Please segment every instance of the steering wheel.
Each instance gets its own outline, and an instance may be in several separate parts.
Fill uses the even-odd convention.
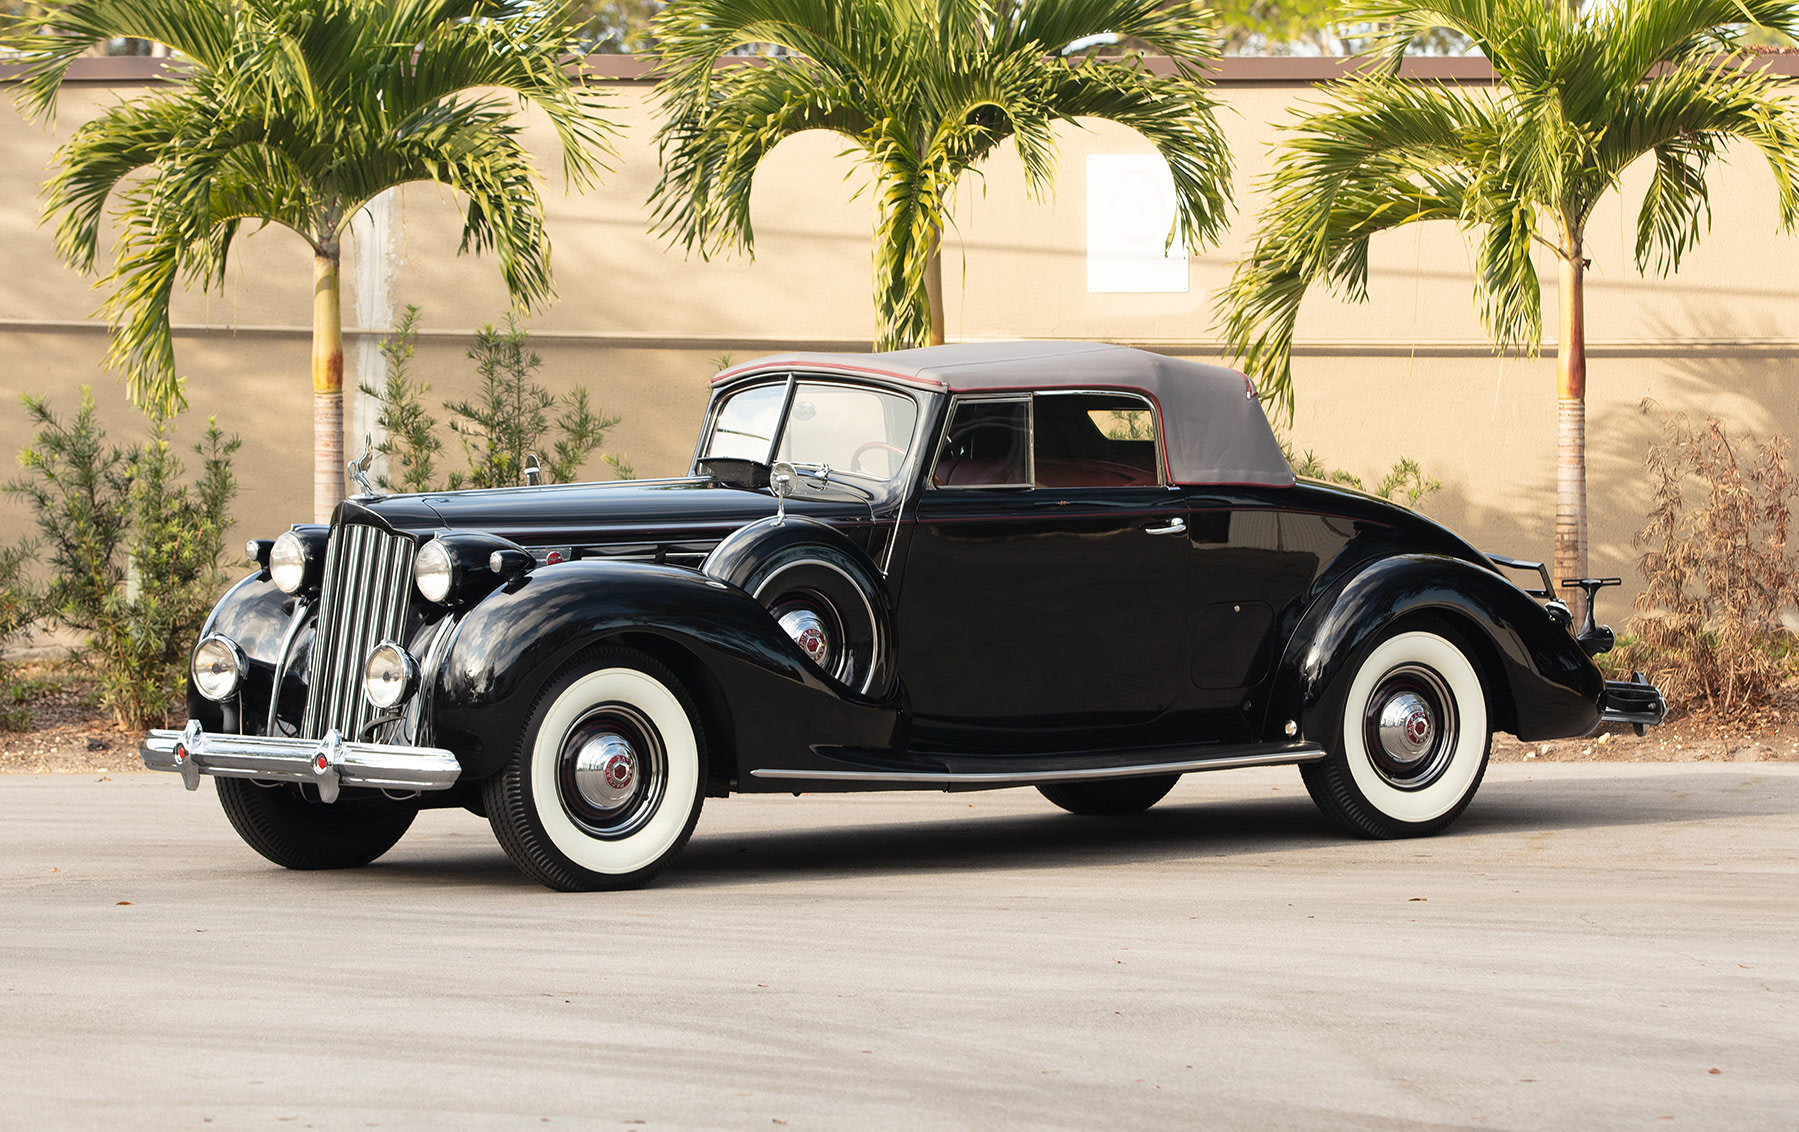
[[[858,446],[852,454],[850,465],[850,471],[862,471],[861,462],[862,456],[871,450],[882,450],[903,458],[905,454],[905,449],[883,441],[871,441]]]

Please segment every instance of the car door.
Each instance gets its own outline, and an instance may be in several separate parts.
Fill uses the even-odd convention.
[[[900,669],[920,741],[953,749],[1022,752],[1132,744],[1133,734],[1166,711],[1188,681],[1185,661],[1187,572],[1186,509],[1180,494],[1162,483],[1153,408],[1139,396],[1104,392],[961,397],[954,404],[927,484],[917,497],[896,613]]]

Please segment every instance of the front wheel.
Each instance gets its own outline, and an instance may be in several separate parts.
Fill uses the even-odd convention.
[[[664,665],[632,649],[604,648],[585,653],[563,668],[543,689],[511,761],[484,785],[485,808],[500,844],[519,869],[549,887],[565,892],[640,887],[660,873],[688,841],[702,806],[706,770],[704,738],[686,691]]]
[[[299,785],[288,783],[259,783],[244,778],[218,777],[215,781],[220,802],[232,826],[249,846],[275,864],[298,871],[357,867],[368,864],[388,851],[403,836],[418,813],[416,805],[385,800],[342,800],[329,804],[307,798]]]
[[[1379,640],[1356,665],[1323,761],[1302,765],[1303,780],[1318,807],[1347,831],[1364,837],[1389,838],[1429,835],[1446,827],[1468,806],[1484,775],[1490,750],[1491,734],[1486,696],[1478,670],[1461,644],[1437,630],[1403,631]]]

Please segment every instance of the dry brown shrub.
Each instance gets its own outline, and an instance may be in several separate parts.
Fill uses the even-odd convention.
[[[1621,647],[1607,658],[1619,671],[1642,670],[1663,690],[1672,707],[1731,716],[1765,707],[1792,668],[1796,562],[1788,549],[1793,484],[1786,437],[1777,435],[1760,442],[1751,434],[1733,443],[1724,425],[1712,416],[1695,429],[1684,416],[1663,413],[1665,442],[1651,447],[1645,461],[1654,489],[1654,506],[1632,545],[1644,549],[1638,567],[1649,585],[1637,598]],[[1700,489],[1690,507],[1683,491],[1691,482]],[[1654,402],[1645,400],[1643,411],[1662,411]]]

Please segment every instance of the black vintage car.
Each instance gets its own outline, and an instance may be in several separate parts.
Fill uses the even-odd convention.
[[[1659,723],[1663,700],[1647,683],[1607,683],[1589,656],[1611,645],[1603,626],[1577,627],[1540,565],[1487,556],[1422,516],[1359,492],[1294,479],[1247,379],[1233,371],[1106,345],[1006,342],[868,355],[797,354],[763,359],[719,374],[688,478],[348,499],[328,527],[303,525],[249,548],[262,568],[223,597],[195,650],[187,729],[150,732],[141,749],[146,766],[181,772],[190,790],[211,774],[232,825],[262,855],[291,869],[364,865],[392,847],[423,806],[464,806],[484,816],[521,870],[559,890],[645,884],[689,839],[705,797],[751,792],[1032,787],[1074,814],[1128,814],[1152,806],[1187,771],[1295,763],[1318,806],[1348,832],[1375,838],[1435,833],[1465,809],[1482,778],[1494,729],[1533,739],[1587,734],[1604,721]],[[1536,569],[1541,588],[1521,590],[1498,567]]]

